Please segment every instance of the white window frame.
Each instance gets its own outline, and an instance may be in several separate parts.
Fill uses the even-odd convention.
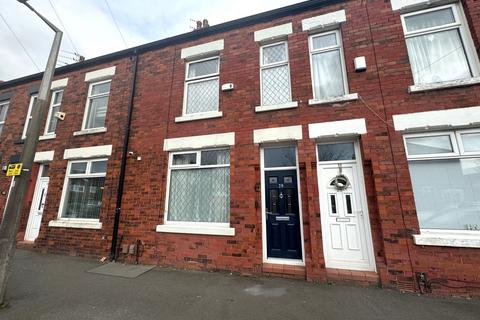
[[[89,84],[88,93],[86,101],[86,103],[82,125],[82,131],[93,131],[101,129],[106,129],[106,127],[107,115],[106,115],[105,123],[103,127],[86,128],[87,122],[88,124],[88,119],[89,115],[91,102],[92,98],[95,98],[107,96],[108,97],[107,108],[107,113],[108,115],[108,105],[110,102],[111,85],[110,84],[110,89],[108,93],[104,93],[93,95],[93,97],[91,93],[94,85],[104,84],[105,83],[112,82],[112,79],[108,79],[106,80],[91,82]]]
[[[436,132],[411,134],[405,134],[403,137],[408,162],[431,160],[461,159],[480,158],[480,151],[474,152],[464,152],[463,142],[460,136],[465,133],[480,133],[480,129],[464,129],[462,130],[456,130]],[[480,230],[465,230],[443,229],[438,229],[420,228],[420,235],[414,235],[414,242],[419,245],[443,246],[458,247],[469,247],[480,248]],[[453,153],[446,153],[418,155],[409,155],[406,143],[406,138],[417,137],[444,136],[449,134],[454,151]]]
[[[316,96],[315,91],[314,75],[313,58],[314,54],[318,54],[332,51],[339,50],[344,88],[344,96],[348,96],[349,92],[348,82],[346,68],[345,59],[343,47],[343,41],[340,29],[335,29],[325,32],[317,33],[310,35],[308,40],[309,46],[309,55],[311,76],[311,80],[313,99],[316,100],[320,100],[332,98],[336,97],[327,97],[321,98]],[[314,38],[321,36],[329,35],[330,34],[335,34],[337,39],[337,45],[319,49],[314,49],[313,42]]]
[[[67,205],[65,201],[67,192],[68,185],[70,178],[91,178],[106,177],[106,173],[89,173],[91,168],[92,162],[107,161],[107,171],[108,169],[108,158],[94,158],[92,159],[72,160],[68,162],[67,168],[65,176],[61,199],[59,207],[58,220],[75,223],[78,222],[82,223],[85,222],[99,223],[101,211],[99,213],[99,218],[71,218],[63,217],[63,212],[64,214]],[[71,174],[70,172],[72,164],[77,163],[84,163],[85,161],[87,164],[85,174]],[[102,207],[103,203],[105,194],[102,192]]]
[[[22,134],[22,140],[26,139],[27,129],[28,131],[28,126],[31,120],[32,116],[33,106],[35,98],[36,99],[38,99],[38,94],[33,94],[30,96],[30,100],[29,105],[27,112],[27,115],[24,126]]]
[[[169,160],[167,180],[166,196],[165,200],[164,221],[164,225],[181,226],[185,227],[204,228],[230,228],[230,222],[225,223],[209,222],[199,222],[177,221],[168,221],[169,211],[169,199],[170,191],[171,171],[174,170],[184,170],[196,168],[198,169],[209,168],[230,167],[230,148],[221,147],[223,148],[207,148],[194,150],[175,152],[169,152]],[[227,164],[205,165],[201,165],[201,151],[214,151],[216,150],[229,150],[229,163]],[[191,154],[196,153],[196,164],[178,165],[173,165],[173,159],[174,155],[185,154]]]
[[[55,116],[52,112],[53,108],[56,107],[61,107],[61,106],[63,99],[63,95],[64,89],[59,89],[57,90],[52,90],[51,100],[48,112],[47,119],[45,126],[44,135],[46,137],[55,136],[55,133],[56,129],[52,132],[48,132],[48,127],[51,120],[51,118]],[[62,99],[60,103],[54,104],[55,95],[59,93],[62,92]],[[58,119],[57,121],[57,126],[58,124]]]
[[[263,99],[263,70],[287,65],[288,75],[289,101],[285,102],[287,103],[292,102],[291,74],[290,71],[289,53],[288,40],[283,41],[278,41],[260,46],[260,101],[262,107],[270,107],[273,105],[265,105]],[[263,54],[263,50],[266,48],[278,45],[280,44],[285,44],[286,60],[278,62],[268,64],[264,65]],[[278,104],[279,107],[283,104]]]
[[[182,113],[183,116],[186,117],[194,115],[200,115],[217,114],[220,107],[220,101],[218,101],[217,106],[217,110],[213,110],[204,112],[188,113],[187,112],[188,91],[188,87],[190,84],[209,81],[214,80],[218,80],[219,87],[218,89],[220,92],[220,82],[219,78],[220,74],[220,65],[221,61],[219,55],[216,55],[205,58],[187,61],[185,68],[186,72],[185,71],[184,93]],[[218,60],[217,68],[217,72],[205,75],[188,78],[190,65],[191,64],[202,62],[210,60]],[[220,94],[219,97],[220,100]]]
[[[0,121],[0,125],[2,125],[2,131],[0,131],[0,138],[5,126],[5,124],[8,112],[10,101],[8,100],[3,100],[5,101],[0,101],[0,111],[5,105],[6,107],[5,119],[2,121]]]
[[[470,79],[480,76],[480,68],[478,56],[470,33],[468,28],[468,24],[461,5],[458,1],[457,3],[434,7],[407,13],[401,15],[401,21],[404,33],[405,40],[413,37],[450,30],[458,29],[459,31],[460,37],[470,70],[471,75]],[[451,8],[456,22],[440,26],[408,32],[406,26],[405,18],[430,12],[441,10],[447,8]],[[417,85],[423,85],[432,84],[431,82]],[[410,67],[413,77],[413,69]],[[452,81],[458,81],[457,79]]]

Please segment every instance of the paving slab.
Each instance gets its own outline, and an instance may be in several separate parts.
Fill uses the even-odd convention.
[[[7,299],[10,306],[0,311],[0,320],[20,320],[92,319],[97,320],[110,319],[209,319],[237,319],[241,320],[261,319],[370,320],[418,320],[480,320],[480,300],[468,300],[457,298],[445,298],[402,293],[384,289],[315,284],[302,281],[271,278],[245,277],[221,273],[194,272],[155,268],[137,278],[111,277],[85,272],[101,265],[96,261],[73,257],[53,255],[44,255],[34,252],[18,250],[14,260],[13,272],[8,286]]]
[[[145,265],[131,265],[119,263],[112,262],[89,270],[86,272],[105,275],[110,276],[114,276],[128,278],[136,278],[145,273],[155,268],[155,266]]]

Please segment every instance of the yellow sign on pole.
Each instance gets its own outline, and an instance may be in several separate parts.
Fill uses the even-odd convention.
[[[23,163],[18,163],[16,164],[9,164],[8,167],[6,176],[8,177],[13,176],[18,176],[21,174],[22,170]]]

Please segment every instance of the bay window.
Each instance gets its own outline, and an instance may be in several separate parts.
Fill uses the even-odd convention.
[[[4,101],[0,102],[0,138],[1,136],[6,119],[6,118],[8,111],[9,105],[9,101]]]
[[[169,185],[167,197],[168,203],[166,217],[166,224],[206,224],[229,227],[230,214],[230,153],[228,149],[214,149],[210,150],[200,150],[196,151],[172,153],[170,156],[169,173]]]
[[[313,85],[313,91],[314,99],[326,99],[346,95],[348,90],[341,36],[339,29],[310,36],[309,43],[310,49],[311,69]]]
[[[186,115],[214,112],[218,111],[219,107],[219,69],[220,59],[219,56],[188,62],[186,68],[186,73],[183,114]]]
[[[402,22],[407,46],[408,54],[415,84],[428,84],[455,80],[468,79],[479,75],[478,60],[472,40],[468,30],[468,26],[462,11],[460,3],[457,3],[414,12],[402,15]]]
[[[102,199],[105,182],[106,171],[107,163],[107,159],[93,159],[91,160],[86,160],[70,161],[68,165],[67,170],[62,198],[61,213],[61,218],[74,219],[99,219],[100,211],[102,204]]]
[[[287,41],[283,41],[272,44],[265,45],[260,48],[260,59],[261,91],[261,106],[281,105],[292,101],[291,92],[290,74]]]
[[[404,136],[417,213],[421,230],[480,231],[480,131],[464,130],[437,133],[408,135]]]

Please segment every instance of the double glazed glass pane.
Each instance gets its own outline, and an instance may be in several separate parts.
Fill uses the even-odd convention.
[[[314,88],[315,98],[319,99],[344,95],[345,93],[342,66],[341,62],[340,49],[330,51],[312,54],[312,56]]]
[[[334,144],[318,144],[318,157],[319,161],[332,161],[351,160],[356,160],[355,154],[354,143],[336,143]]]
[[[91,163],[90,173],[94,174],[99,173],[106,173],[107,162],[106,160],[104,161],[95,161]]]
[[[451,8],[446,8],[444,9],[438,10],[425,13],[405,17],[405,24],[407,32],[417,31],[419,30],[437,27],[456,22],[453,12]]]
[[[287,61],[287,55],[286,46],[285,42],[280,44],[274,45],[262,48],[263,52],[263,66],[276,63],[285,62]]]
[[[186,154],[177,154],[173,155],[173,165],[191,165],[196,164],[196,161],[197,153],[190,153]]]
[[[440,154],[445,153],[450,153],[454,152],[454,150],[451,142],[450,135],[445,135],[443,136],[434,136],[426,137],[410,138],[406,138],[406,143],[409,156],[410,155]]]
[[[212,74],[217,74],[219,71],[219,60],[218,58],[216,59],[209,60],[198,62],[190,63],[188,66],[188,77],[186,78],[192,78],[204,76]]]
[[[86,128],[97,128],[105,126],[105,122],[107,110],[108,102],[108,96],[103,96],[99,97],[94,97],[90,99],[90,104],[89,111]]]
[[[110,89],[111,82],[107,82],[103,83],[97,84],[92,85],[91,95],[105,94],[109,93]]]
[[[288,64],[279,66],[267,68],[261,70],[262,74],[262,105],[266,106],[269,105],[283,104],[284,103],[290,102],[290,84]]]
[[[420,161],[410,162],[409,165],[417,211],[421,228],[430,229],[478,230],[480,230],[480,158],[474,158],[472,159],[463,159]]]
[[[216,165],[229,164],[230,155],[229,154],[229,150],[210,150],[208,151],[202,151],[201,154],[201,165]]]
[[[168,220],[171,221],[229,223],[230,195],[230,167],[221,167],[219,168],[211,168],[180,170],[172,170],[170,178]]]
[[[62,99],[63,95],[63,91],[59,91],[54,93],[54,95],[52,99],[52,105],[51,109],[50,116],[47,126],[47,133],[53,133],[55,132],[58,119],[55,117],[55,113],[59,112],[60,110],[60,106]]]
[[[465,152],[480,152],[480,133],[467,133],[461,135],[463,146]]]
[[[319,36],[316,36],[312,38],[312,48],[313,50],[317,50],[327,48],[338,45],[338,42],[336,33],[332,33],[328,34]]]
[[[3,104],[1,105],[0,106],[0,136],[1,134],[3,129],[4,123],[5,122],[9,104]]]
[[[219,102],[219,79],[209,79],[203,81],[187,83],[187,93],[186,114],[191,114],[204,112],[217,111]]]
[[[70,170],[70,174],[85,174],[86,172],[87,162],[75,162],[77,163],[72,163],[71,166]]]
[[[296,148],[293,146],[291,147],[266,148],[264,150],[264,165],[266,168],[281,167],[296,167]]]
[[[102,197],[105,178],[103,177],[96,178],[70,178],[68,184],[65,202],[66,203],[64,212],[61,217],[68,218],[98,219],[102,203]]]
[[[445,81],[469,78],[471,77],[471,72],[460,35],[458,28],[453,30],[443,31],[407,38],[407,44],[408,52],[413,74],[414,80],[416,84],[440,82]]]

